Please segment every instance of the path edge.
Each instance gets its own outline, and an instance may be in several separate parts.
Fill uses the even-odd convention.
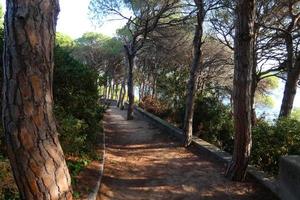
[[[90,200],[96,200],[99,192],[102,180],[102,179],[104,172],[104,168],[106,153],[105,134],[105,129],[106,129],[104,124],[104,122],[102,126],[103,126],[102,143],[102,158],[100,162],[99,177],[98,181],[95,187],[90,194],[89,194],[87,199]]]

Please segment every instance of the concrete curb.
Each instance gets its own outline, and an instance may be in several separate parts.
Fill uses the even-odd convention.
[[[199,138],[194,137],[191,144],[202,152],[208,155],[214,159],[219,161],[227,165],[231,160],[232,156],[228,153],[209,143]],[[136,106],[135,105],[134,111],[138,114],[143,116],[149,122],[155,125],[159,128],[176,137],[178,140],[182,141],[184,136],[182,130],[175,127],[167,122],[152,114]],[[247,173],[261,184],[268,189],[277,196],[280,197],[279,185],[275,178],[266,174],[265,172],[259,170],[253,166],[249,165],[248,168]]]
[[[103,146],[102,144],[103,151],[102,149],[102,160],[99,162],[101,162],[99,171],[100,175],[97,183],[95,187],[91,193],[89,194],[87,199],[90,200],[96,200],[100,189],[102,179],[104,172],[104,167],[106,154],[105,147],[106,149],[105,142],[105,129],[103,124],[103,129],[102,142]]]

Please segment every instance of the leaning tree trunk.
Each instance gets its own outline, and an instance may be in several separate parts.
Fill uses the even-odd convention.
[[[226,173],[226,176],[232,180],[240,181],[245,178],[246,170],[249,162],[251,146],[252,142],[251,133],[251,86],[252,80],[253,58],[254,32],[255,10],[255,0],[238,0],[236,10],[237,14],[235,44],[235,63],[234,86],[233,99],[234,97],[234,120],[235,136],[234,151],[232,160],[228,166]]]
[[[299,55],[296,61],[293,69],[289,70],[286,83],[285,85],[284,94],[283,98],[279,117],[286,117],[290,116],[293,108],[294,101],[296,94],[299,80],[300,76],[300,57]]]
[[[194,43],[193,42],[194,48],[194,56],[192,65],[190,71],[190,75],[187,88],[187,94],[186,105],[184,123],[184,128],[183,128],[185,136],[185,142],[184,142],[186,147],[189,146],[192,140],[193,126],[194,101],[195,97],[196,87],[199,68],[200,62],[202,55],[201,47],[202,47],[203,26],[204,18],[204,7],[203,0],[195,0],[198,9],[197,16],[197,24],[195,28]]]
[[[55,36],[55,29],[59,7],[58,0],[41,0],[20,1],[7,1],[7,10],[5,22],[4,78],[3,97],[3,121],[7,144],[8,153],[14,176],[17,185],[20,193],[21,199],[36,200],[46,199],[53,200],[72,199],[71,179],[67,167],[62,149],[59,142],[53,111],[52,78],[54,64],[53,61],[53,51]]]
[[[288,67],[287,74],[287,78],[284,91],[284,94],[281,106],[279,117],[286,117],[290,116],[293,108],[294,100],[296,95],[297,89],[300,73],[300,55],[298,55],[294,64],[293,51],[293,45],[292,36],[286,38],[287,50],[288,56],[287,63]]]

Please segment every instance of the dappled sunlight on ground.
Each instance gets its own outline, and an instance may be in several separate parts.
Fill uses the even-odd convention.
[[[98,199],[107,200],[111,199],[130,200],[138,200],[142,199],[153,200],[165,199],[172,200],[181,199],[230,200],[236,199],[239,200],[269,200],[274,199],[269,191],[263,189],[255,183],[251,182],[237,183],[229,181],[223,177],[224,166],[220,164],[213,162],[208,158],[194,151],[189,151],[160,131],[141,119],[136,119],[132,121],[126,121],[126,112],[111,108],[105,118],[105,126],[107,149],[107,153],[103,179],[100,192]]]

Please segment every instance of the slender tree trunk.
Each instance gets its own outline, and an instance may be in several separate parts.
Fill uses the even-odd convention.
[[[255,126],[256,124],[257,119],[255,107],[255,95],[259,80],[259,78],[256,72],[257,70],[257,65],[258,59],[256,47],[257,46],[257,42],[259,31],[259,27],[256,25],[254,25],[254,36],[253,34],[254,39],[253,52],[252,50],[253,56],[252,55],[253,61],[252,75],[251,92],[250,98],[251,104],[251,122],[252,126]]]
[[[111,80],[109,80],[108,92],[107,97],[109,100],[111,96],[111,89],[112,85],[111,84]]]
[[[142,99],[145,97],[145,82],[143,82],[141,95]]]
[[[112,87],[110,99],[113,100],[114,99],[115,85],[113,81],[112,83]]]
[[[202,47],[203,26],[204,18],[204,7],[203,0],[195,0],[198,9],[197,14],[197,24],[195,28],[194,43],[194,56],[192,65],[190,71],[190,77],[188,82],[187,91],[186,107],[185,111],[184,126],[183,131],[184,129],[185,139],[185,147],[189,146],[192,140],[193,126],[194,101],[195,97],[196,88],[197,80],[199,69],[200,62],[202,55],[201,47]]]
[[[251,108],[251,122],[252,126],[256,125],[257,118],[256,114],[255,105],[255,95],[258,83],[258,78],[256,74],[256,71],[253,75],[252,73],[252,77],[251,92],[250,96]]]
[[[244,179],[246,174],[246,170],[249,162],[251,147],[252,143],[251,132],[251,90],[253,63],[254,28],[255,16],[255,8],[256,0],[238,0],[236,10],[237,14],[235,44],[235,64],[234,87],[233,95],[234,103],[234,118],[235,138],[234,151],[232,160],[228,166],[226,173],[226,176],[232,180],[240,181]]]
[[[122,96],[123,90],[123,86],[121,86],[118,99],[117,107],[120,108]]]
[[[123,92],[121,100],[121,106],[120,104],[121,110],[124,110],[124,102],[126,94],[126,85],[124,85],[123,90]]]
[[[154,79],[152,91],[152,98],[156,98],[156,79]]]
[[[133,71],[135,63],[135,57],[137,56],[131,53],[130,53],[128,48],[125,48],[127,52],[128,64],[128,95],[129,101],[127,115],[127,120],[131,120],[133,119],[134,101],[134,92],[133,75]]]
[[[294,64],[293,41],[291,34],[286,38],[287,52],[288,56],[287,63],[288,68],[287,73],[287,78],[284,91],[284,94],[281,106],[279,117],[286,117],[290,116],[293,108],[294,100],[296,95],[297,89],[297,85],[299,80],[300,72],[300,63],[299,58],[300,60],[300,55],[297,56],[295,63]]]
[[[55,36],[55,29],[59,8],[59,4],[57,0],[46,0],[42,1],[34,0],[29,1],[6,1],[7,5],[7,10],[5,22],[5,37],[4,70],[3,105],[3,123],[6,137],[8,153],[14,176],[17,185],[22,199],[35,200],[39,200],[43,199],[52,200],[72,199],[71,179],[67,167],[62,149],[59,142],[53,111],[52,79],[54,63],[53,62],[53,51]]]
[[[126,72],[125,72],[122,83],[119,96],[118,107],[121,108],[123,107],[124,98],[126,93]]]

